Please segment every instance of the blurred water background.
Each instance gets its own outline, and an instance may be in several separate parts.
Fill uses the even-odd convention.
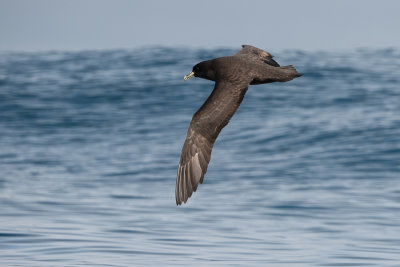
[[[224,49],[205,50],[181,48],[152,47],[133,50],[22,53],[1,52],[0,60],[0,266],[386,266],[400,266],[400,49],[373,50],[363,49],[336,52],[270,51],[281,65],[293,64],[303,76],[291,82],[252,86],[235,116],[221,134],[215,145],[205,181],[185,206],[176,207],[174,195],[176,173],[181,149],[191,117],[211,92],[214,83],[199,79],[183,82],[183,78],[198,61],[233,54],[238,50]]]

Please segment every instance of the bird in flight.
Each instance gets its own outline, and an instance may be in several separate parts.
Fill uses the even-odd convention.
[[[227,56],[201,62],[195,65],[190,73],[184,77],[185,81],[193,77],[198,77],[216,82],[214,88],[211,94],[205,102],[193,116],[189,126],[186,138],[182,150],[177,174],[175,194],[176,198],[176,204],[180,205],[187,202],[188,198],[196,191],[199,183],[203,183],[204,176],[211,158],[211,153],[214,143],[220,132],[227,124],[241,103],[249,85],[253,85],[276,82],[286,82],[301,76],[292,65],[282,67],[274,60],[272,55],[267,52],[253,46],[247,45],[243,45],[241,50],[232,56]]]

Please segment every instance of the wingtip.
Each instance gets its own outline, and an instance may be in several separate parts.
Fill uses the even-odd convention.
[[[177,194],[175,196],[176,204],[177,206],[181,205],[181,202]]]
[[[177,206],[181,206],[181,205],[186,203],[187,201],[187,199],[183,201],[179,199],[176,199],[176,204]]]

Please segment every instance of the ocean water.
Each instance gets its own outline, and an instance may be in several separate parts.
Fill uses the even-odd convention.
[[[369,50],[365,49],[333,52],[271,51],[281,65],[293,64],[303,76],[291,82],[251,86],[238,111],[217,140],[205,180],[185,206],[176,207],[174,194],[176,173],[181,149],[191,117],[211,92],[214,83],[199,79],[183,82],[183,77],[199,61],[235,53],[232,49],[201,50],[181,48],[153,47],[129,50],[24,53],[6,52],[0,53],[0,266],[400,266],[400,49]]]

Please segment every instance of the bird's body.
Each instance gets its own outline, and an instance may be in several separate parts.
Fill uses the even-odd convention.
[[[202,183],[211,155],[211,153],[214,143],[220,132],[227,124],[241,103],[249,85],[276,82],[285,82],[301,76],[293,66],[288,66],[280,67],[278,63],[272,59],[272,55],[256,47],[244,45],[242,50],[232,56],[218,58],[211,60],[201,62],[194,66],[192,71],[189,75],[185,76],[185,81],[193,76],[204,78],[215,82],[215,86],[213,91],[206,101],[193,116],[190,124],[185,142],[183,146],[177,174],[175,195],[177,205],[185,203],[192,194],[197,189],[198,183]]]

